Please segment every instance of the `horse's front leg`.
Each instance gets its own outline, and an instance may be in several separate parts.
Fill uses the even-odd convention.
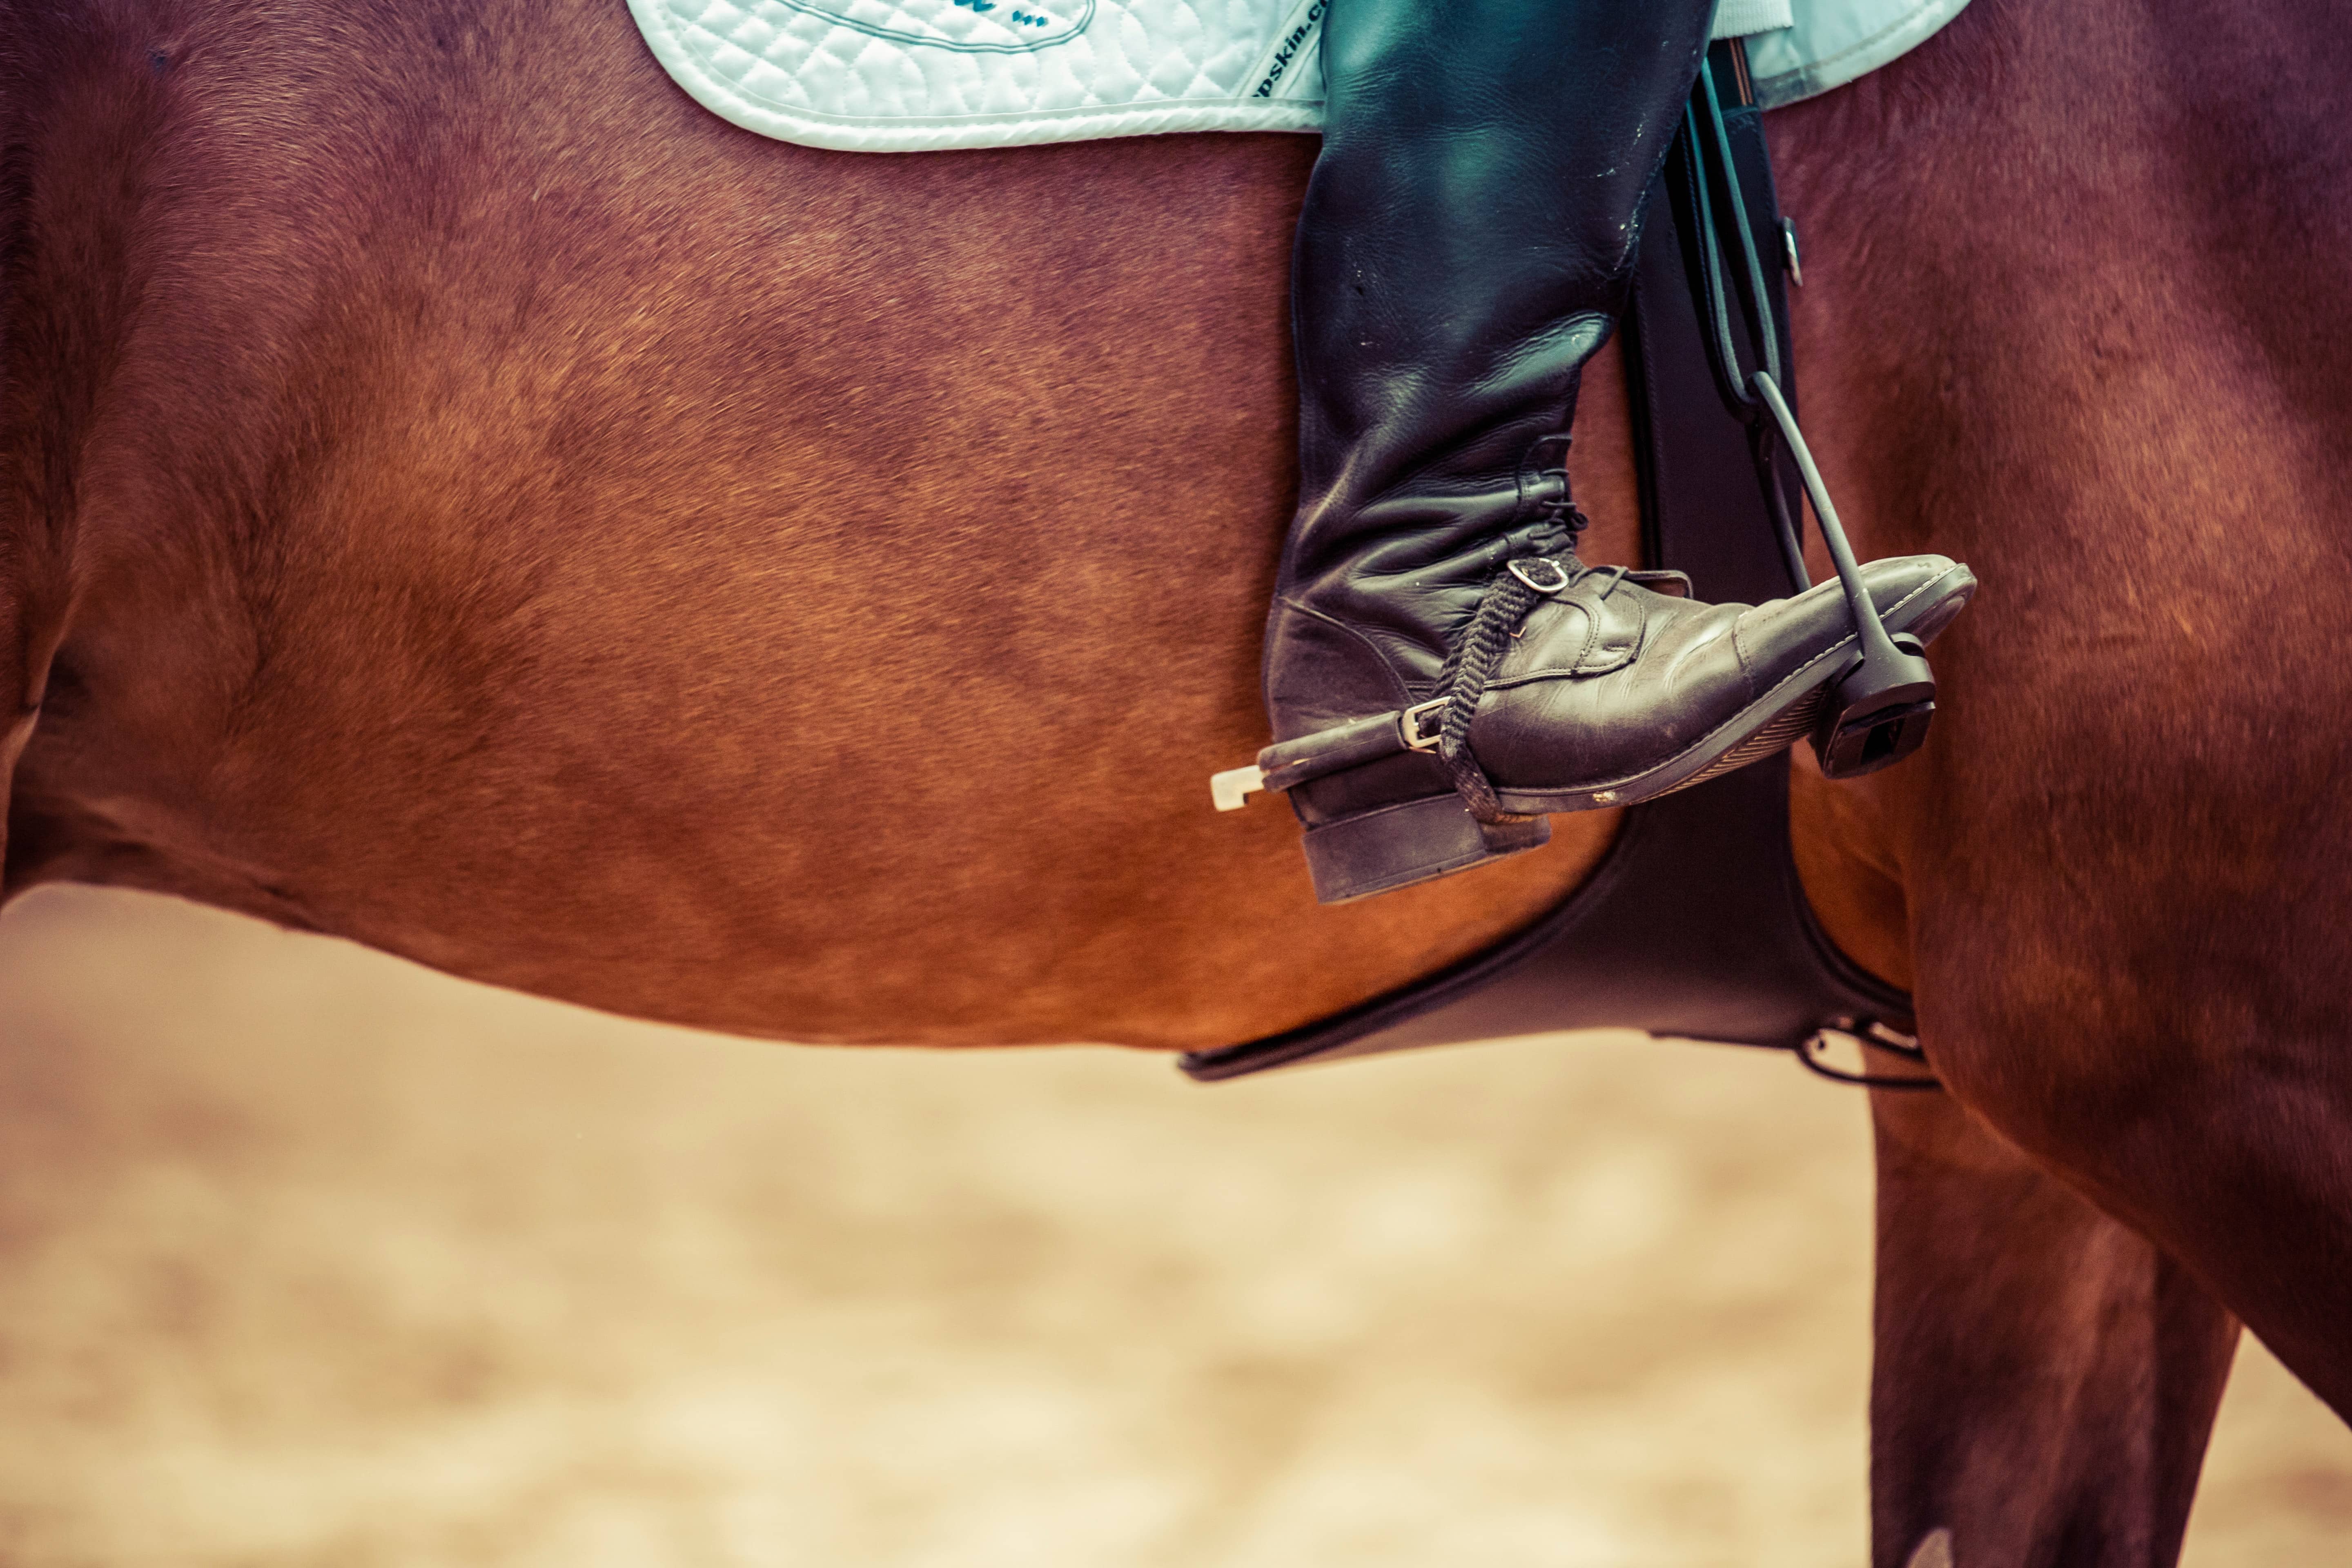
[[[1874,1091],[1878,1192],[1872,1484],[1874,1568],[2066,1568],[2092,1564],[2167,1565],[2177,1559],[2205,1448],[2239,1331],[2238,1322],[2171,1259],[2051,1176],[1947,1095]]]

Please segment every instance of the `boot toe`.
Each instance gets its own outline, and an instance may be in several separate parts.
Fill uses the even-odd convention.
[[[1743,660],[1762,690],[1807,667],[1841,644],[1851,644],[1855,634],[1842,584],[1834,575],[1790,598],[1772,601],[1745,612],[1734,626]],[[1926,642],[1949,624],[1974,588],[1975,579],[1966,567],[1939,553],[1885,558],[1862,564],[1863,584],[1890,634],[1908,632]]]
[[[1972,596],[1978,581],[1969,568],[1945,556],[1932,554],[1898,558],[1885,564],[1924,563],[1920,570],[1902,576],[1903,592],[1892,595],[1871,579],[1865,567],[1865,582],[1891,630],[1908,633],[1919,638],[1923,646],[1933,641],[1955,619]]]
[[[1908,631],[1927,641],[1948,625],[1975,588],[1974,574],[1948,556],[1930,553],[1887,558],[1863,563],[1863,582],[1890,631]],[[1835,579],[1822,584],[1843,604]]]

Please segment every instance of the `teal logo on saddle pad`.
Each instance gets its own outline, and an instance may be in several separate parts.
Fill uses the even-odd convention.
[[[1069,39],[1084,30],[1094,16],[1097,0],[1048,0],[1045,5],[1012,0],[780,0],[789,7],[877,37],[966,53],[1011,53],[1030,51]]]

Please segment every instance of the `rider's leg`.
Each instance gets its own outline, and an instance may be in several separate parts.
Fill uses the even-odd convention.
[[[1277,744],[1261,760],[1308,826],[1307,854],[1326,901],[1396,888],[1544,841],[1543,812],[1633,803],[1788,745],[1822,687],[1849,663],[1853,634],[1834,584],[1752,611],[1696,604],[1578,563],[1564,458],[1580,369],[1605,341],[1624,302],[1642,212],[1707,44],[1712,0],[1332,0],[1326,25],[1327,128],[1297,232],[1293,304],[1302,397],[1300,505],[1285,552],[1266,647],[1265,690]],[[1931,636],[1962,604],[1972,579],[1939,556],[1872,563],[1866,577],[1891,630]],[[1451,700],[1396,721],[1444,692]]]

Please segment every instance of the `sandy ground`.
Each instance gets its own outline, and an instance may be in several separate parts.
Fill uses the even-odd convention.
[[[1390,1059],[1210,1089],[1181,1083],[1165,1060],[1100,1050],[941,1056],[785,1049],[635,1025],[471,986],[354,949],[152,899],[50,890],[0,920],[0,1563],[10,1568],[855,1564],[857,1568],[1758,1565],[1862,1563],[1869,1169],[1862,1102],[1767,1055],[1593,1035]],[[2205,1566],[2352,1561],[2352,1436],[2251,1342],[2226,1405],[2187,1560]]]

